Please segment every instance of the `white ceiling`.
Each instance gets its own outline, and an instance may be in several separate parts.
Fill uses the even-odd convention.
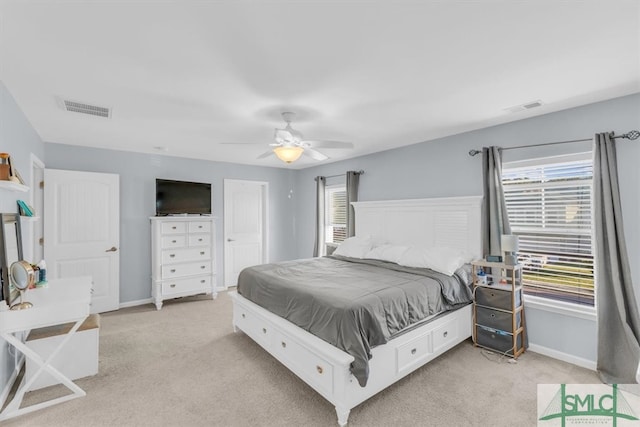
[[[318,163],[307,158],[288,166],[273,157],[255,160],[273,139],[273,128],[282,126],[281,111],[297,112],[293,127],[311,139],[327,139],[353,142],[355,150],[324,149],[331,162],[629,94],[640,91],[640,2],[636,1],[349,1],[116,1],[3,1],[0,6],[0,77],[44,141],[158,154],[157,146],[167,148],[162,154],[248,164],[294,168],[307,167]],[[57,97],[112,108],[112,117],[107,119],[63,111]],[[515,114],[507,108],[540,99],[544,106]],[[231,142],[257,145],[221,145]]]

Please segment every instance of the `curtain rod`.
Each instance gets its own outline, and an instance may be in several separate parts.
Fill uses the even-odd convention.
[[[324,176],[324,178],[330,178],[343,176],[346,174],[338,174],[336,175]],[[357,171],[352,171],[359,175],[361,175],[365,173],[365,171],[364,170],[361,170]],[[315,177],[314,179],[316,179]]]
[[[534,147],[552,145],[569,143],[580,142],[592,141],[593,137],[588,139],[582,139],[562,141],[552,142],[511,147],[501,148],[499,149],[503,151],[514,149]],[[622,138],[632,140],[636,140],[640,135],[640,131],[636,130],[632,130],[624,134],[615,136],[612,138]],[[468,153],[471,157],[481,153],[483,151],[475,149],[471,149]]]

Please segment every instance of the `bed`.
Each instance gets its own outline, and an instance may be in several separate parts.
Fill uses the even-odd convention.
[[[331,257],[266,265],[252,269],[253,280],[261,284],[274,270],[283,269],[282,281],[286,294],[272,295],[274,302],[283,301],[281,307],[271,306],[260,297],[274,292],[270,285],[257,286],[254,294],[248,294],[248,287],[243,291],[247,297],[230,291],[234,306],[233,319],[234,330],[242,330],[255,341],[335,406],[339,425],[345,426],[351,409],[367,399],[471,336],[471,305],[449,300],[428,303],[432,305],[443,305],[445,312],[437,315],[426,315],[426,320],[410,325],[403,318],[397,322],[381,321],[381,328],[360,333],[366,335],[364,349],[359,339],[350,337],[331,321],[336,313],[321,311],[313,302],[323,298],[322,293],[333,294],[334,290],[329,284],[324,289],[320,280],[320,289],[308,302],[300,301],[316,317],[325,318],[323,327],[310,333],[313,327],[306,325],[304,316],[290,312],[292,301],[288,295],[296,290],[291,285],[302,270],[315,271],[318,280],[330,270],[333,277],[328,283],[345,283],[353,281],[351,277],[341,282],[341,268],[353,269],[364,282],[379,276],[377,269],[389,267],[366,260],[358,261],[353,266],[353,260]],[[371,236],[377,240],[400,245],[445,246],[462,250],[474,257],[481,257],[480,221],[481,217],[481,197],[447,198],[365,202],[354,202],[357,236]],[[402,268],[395,268],[391,280],[396,280],[403,286],[402,293],[415,288],[433,289],[426,283],[435,281],[442,287],[442,277],[420,277]],[[388,293],[387,288],[380,287],[389,279],[381,278],[379,284],[373,284],[376,293]],[[355,316],[357,323],[372,316],[359,314]],[[289,316],[291,322],[271,311]],[[322,331],[331,331],[333,336],[323,336]],[[358,285],[351,292],[360,295]],[[268,306],[271,312],[259,305]],[[367,300],[366,291],[361,296]]]

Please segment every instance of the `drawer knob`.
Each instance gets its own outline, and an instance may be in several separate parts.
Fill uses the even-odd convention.
[[[414,348],[411,350],[411,354],[414,355],[416,354],[417,350],[418,349]]]
[[[318,365],[319,366],[316,366],[317,371],[320,375],[321,374],[323,373],[323,369],[322,367]]]
[[[178,228],[176,226],[172,226],[172,230],[173,228],[174,230]]]
[[[199,238],[198,241],[201,242],[204,240],[201,238]]]
[[[176,243],[177,241],[176,240],[172,240],[172,243]]]
[[[286,348],[286,342],[282,341],[281,344],[283,348]]]
[[[201,225],[199,226],[197,227],[201,229],[204,227]]]
[[[203,279],[199,281],[201,282],[199,283],[204,283],[207,281]]]
[[[175,256],[175,254],[170,254],[170,258],[174,258]]]
[[[171,284],[170,286],[171,288],[175,288],[176,286],[176,284]]]
[[[177,271],[175,269],[171,269],[170,271],[171,273],[175,273]]]
[[[262,328],[263,333],[266,334],[267,332],[266,328]]]
[[[203,265],[202,267],[201,265],[201,269],[205,269],[207,267]]]
[[[443,337],[445,337],[446,338],[448,334],[448,331],[446,331],[443,333]]]
[[[201,250],[200,255],[204,255],[205,253],[206,252],[202,251]]]
[[[247,316],[243,313],[241,314],[242,318],[245,318]]]

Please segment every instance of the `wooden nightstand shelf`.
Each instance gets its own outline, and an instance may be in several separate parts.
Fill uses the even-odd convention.
[[[473,340],[476,345],[511,357],[516,358],[525,351],[526,339],[526,331],[522,293],[522,265],[507,265],[500,263],[481,261],[473,261],[473,292],[474,296],[473,313]],[[481,270],[485,273],[484,277],[478,274]]]

